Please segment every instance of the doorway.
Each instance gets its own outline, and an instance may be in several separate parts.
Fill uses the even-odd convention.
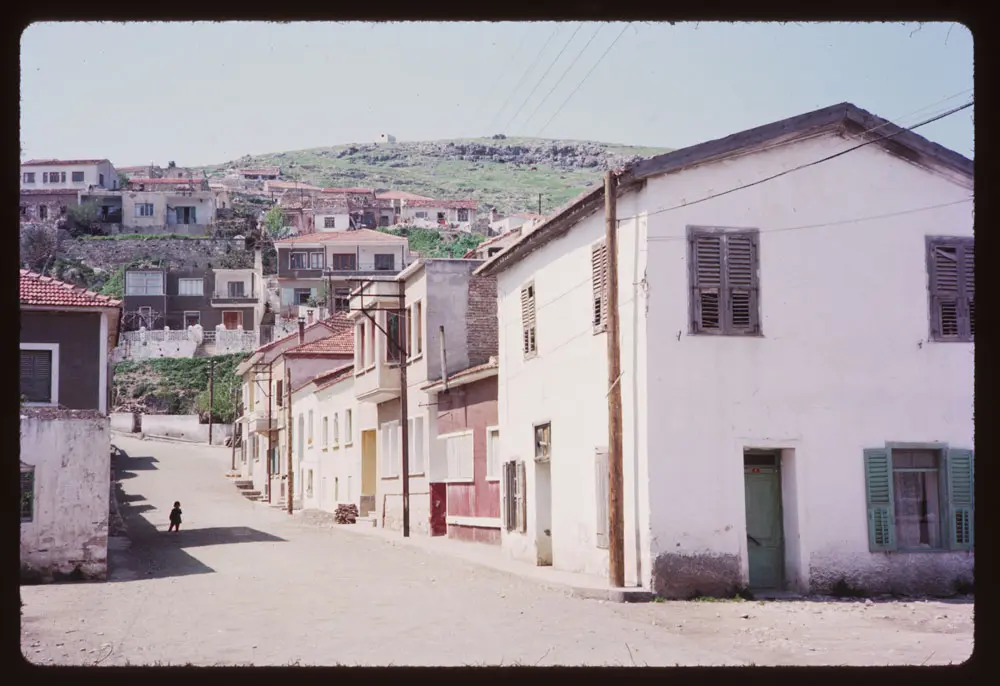
[[[784,569],[785,561],[780,462],[780,454],[776,451],[749,451],[744,452],[744,466],[746,525],[749,573],[749,585],[751,589],[781,590],[784,586]]]
[[[372,429],[361,431],[362,455],[361,494],[359,506],[359,516],[364,517],[375,510],[376,484],[376,431]]]
[[[242,327],[243,323],[242,311],[237,310],[235,311],[223,311],[223,325],[226,330],[234,330]]]
[[[186,329],[191,327],[200,325],[200,311],[184,311],[184,328]]]

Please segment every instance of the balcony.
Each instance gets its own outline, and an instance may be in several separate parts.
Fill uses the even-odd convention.
[[[252,291],[217,291],[212,293],[211,298],[211,302],[213,306],[241,306],[246,307],[255,305],[257,302],[257,294]]]
[[[353,291],[350,298],[350,307],[351,317],[365,316],[361,314],[362,306],[366,309],[381,308],[389,307],[394,308],[399,307],[400,297],[400,282],[388,275],[382,279],[373,280],[364,284],[363,289]]]
[[[380,362],[355,375],[354,386],[355,398],[361,402],[380,403],[400,397],[400,372],[399,365],[395,363]]]
[[[252,415],[249,419],[248,423],[250,431],[259,434],[267,434],[278,430],[278,417],[280,412],[280,408],[278,408],[279,411],[272,410],[270,421],[266,412],[259,412]]]
[[[278,276],[284,279],[320,279],[324,277],[324,270],[319,268],[314,269],[302,268],[289,268],[285,269],[281,269]]]

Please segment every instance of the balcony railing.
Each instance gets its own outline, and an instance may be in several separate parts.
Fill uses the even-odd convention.
[[[211,296],[213,303],[220,304],[241,304],[249,302],[255,302],[257,299],[257,294],[253,291],[236,292],[222,291],[213,292]]]
[[[121,210],[115,210],[99,217],[99,222],[103,224],[121,224],[123,215]]]

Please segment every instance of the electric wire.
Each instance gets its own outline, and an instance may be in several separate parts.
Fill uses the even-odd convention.
[[[510,126],[530,100],[538,88],[555,65],[583,26],[582,21],[573,32],[570,37],[542,75],[510,120],[505,128],[505,131],[510,129]]]
[[[486,130],[492,130],[493,126],[496,122],[500,115],[510,102],[524,81],[539,61],[550,41],[554,38],[560,27],[557,25],[547,40],[543,42],[542,47],[538,54],[524,73],[521,78],[515,86],[501,108],[495,113]]]

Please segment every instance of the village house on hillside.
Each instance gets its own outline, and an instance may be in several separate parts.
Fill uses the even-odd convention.
[[[973,162],[849,104],[841,104],[638,162],[614,177],[618,234],[618,302],[608,302],[604,187],[588,191],[476,271],[498,279],[500,460],[516,482],[504,490],[502,546],[517,558],[570,571],[608,575],[608,393],[617,383],[622,404],[625,581],[673,598],[730,594],[741,588],[825,592],[842,583],[872,593],[952,593],[956,584],[971,583],[974,565],[973,369],[974,353]],[[607,329],[609,307],[619,314],[621,376],[609,380]]]
[[[119,176],[113,165],[107,159],[67,160],[54,160],[29,160],[21,163],[20,186],[20,221],[22,225],[30,223],[55,226],[56,222],[65,218],[69,207],[81,204],[81,193],[104,189],[115,192],[119,187]],[[102,209],[101,221],[108,222],[114,219],[107,214],[109,210]]]
[[[274,181],[279,179],[281,175],[281,168],[277,166],[261,166],[257,167],[252,167],[237,169],[238,176],[244,180],[257,181]]]
[[[121,317],[121,302],[26,270],[20,270],[20,502],[20,561],[22,582],[106,578],[108,525],[110,504],[110,429],[107,413],[110,401],[111,373],[108,352],[116,345]]]

